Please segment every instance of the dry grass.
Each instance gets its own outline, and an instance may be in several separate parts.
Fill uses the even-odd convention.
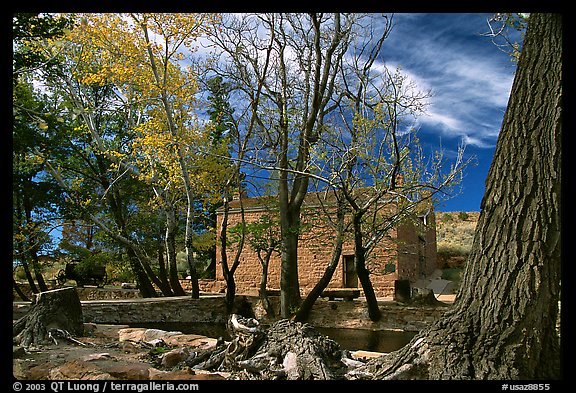
[[[448,262],[449,259],[455,259],[451,265],[462,263],[467,257],[471,250],[476,226],[479,216],[479,212],[437,212],[436,216],[437,232],[437,245],[439,262]]]

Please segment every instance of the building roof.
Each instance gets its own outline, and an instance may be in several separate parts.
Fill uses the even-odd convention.
[[[245,197],[242,198],[242,204],[245,211],[258,211],[273,210],[278,208],[278,195],[273,196]],[[336,201],[336,194],[331,190],[325,190],[327,191],[313,192],[308,192],[305,197],[303,204],[304,207],[314,207],[335,205]],[[366,187],[355,191],[359,194],[359,198],[369,198],[369,196],[375,192],[374,188],[370,187]],[[229,207],[231,212],[239,211],[241,206],[241,202],[237,195],[234,199],[229,202]],[[396,196],[394,195],[386,202],[396,202]],[[218,215],[222,213],[223,209],[222,207],[217,210]]]

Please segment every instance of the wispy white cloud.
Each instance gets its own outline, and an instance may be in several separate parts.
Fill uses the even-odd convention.
[[[495,146],[503,114],[507,104],[513,80],[514,66],[506,56],[478,34],[482,31],[484,18],[478,15],[466,16],[454,14],[444,16],[419,14],[398,17],[396,28],[392,33],[390,44],[387,48],[387,64],[401,64],[404,72],[413,80],[432,90],[434,96],[430,98],[427,114],[418,118],[423,132],[430,131],[437,132],[446,137],[461,139],[464,143],[481,148],[489,148]]]
[[[449,115],[440,111],[429,111],[419,119],[423,124],[429,124],[439,126],[447,132],[451,132],[453,130],[457,130],[462,128],[462,122],[457,118]]]

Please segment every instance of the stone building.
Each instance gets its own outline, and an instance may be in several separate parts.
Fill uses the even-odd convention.
[[[401,224],[386,232],[367,255],[366,263],[375,292],[378,297],[394,296],[396,280],[408,280],[412,283],[431,274],[436,269],[436,233],[434,213],[432,206],[428,205],[417,214],[403,220]],[[330,223],[330,219],[335,220],[335,204],[326,193],[308,193],[302,208],[302,229],[300,233],[298,249],[298,267],[301,295],[305,296],[316,284],[324,272],[332,256],[335,229]],[[262,274],[262,266],[256,252],[247,241],[241,253],[239,265],[234,275],[237,293],[257,294]],[[346,235],[339,264],[327,288],[355,288],[362,289],[354,268],[354,247],[353,234],[350,229]],[[245,221],[248,224],[256,222],[267,216],[273,222],[278,219],[277,198],[273,197],[242,198]],[[240,199],[236,198],[230,202],[228,222],[228,238],[227,257],[230,265],[236,253],[237,242],[229,229],[241,223]],[[280,289],[280,252],[273,252],[268,268],[267,289]],[[394,201],[378,207],[378,213],[383,218],[392,216],[398,212],[399,207]],[[220,266],[221,260],[220,239],[217,239],[217,266],[216,280],[224,282]],[[279,239],[280,233],[279,224],[273,225],[267,233]],[[217,215],[217,234],[222,226],[223,210],[218,210]]]

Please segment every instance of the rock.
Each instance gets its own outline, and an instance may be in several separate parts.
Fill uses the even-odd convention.
[[[121,342],[126,341],[141,342],[145,342],[151,345],[157,344],[159,339],[165,342],[171,337],[182,335],[182,333],[178,331],[166,331],[159,329],[133,328],[126,328],[118,330],[118,340]]]
[[[100,380],[115,379],[110,375],[102,370],[94,364],[85,362],[78,360],[67,362],[60,366],[54,368],[49,371],[49,380]]]
[[[96,353],[94,354],[90,354],[85,356],[80,359],[85,362],[100,360],[107,359],[113,359],[115,358],[108,353]]]
[[[107,380],[111,379],[132,380],[147,380],[149,376],[149,370],[151,365],[139,362],[132,362],[120,360],[102,360],[95,362],[88,362],[77,359],[72,361],[67,362],[55,368],[50,371],[50,379],[63,380],[75,380],[79,379],[86,380]]]
[[[85,323],[83,324],[84,330],[84,336],[94,336],[97,328],[97,325],[94,323]]]
[[[157,329],[131,328],[127,328],[118,330],[118,339],[121,343],[126,342],[145,342],[150,345],[155,346],[164,343],[169,346],[188,347],[192,347],[202,349],[209,349],[215,347],[217,343],[217,339],[212,338],[201,335],[191,334],[183,334],[177,331],[165,331]]]
[[[146,329],[144,333],[144,335],[142,341],[149,343],[154,340],[160,339],[165,341],[166,338],[169,337],[176,335],[180,335],[183,333],[179,331],[166,331],[159,329]]]
[[[113,379],[130,380],[147,380],[149,376],[149,370],[152,366],[149,364],[139,362],[119,361],[106,360],[95,363],[88,363],[91,364],[97,364],[103,372],[109,374]]]
[[[358,350],[356,351],[351,352],[351,357],[356,360],[359,359],[366,360],[382,356],[384,354],[380,352],[367,351],[363,350]]]
[[[97,361],[88,361],[77,359],[52,368],[41,379],[71,380],[225,380],[230,375],[225,373],[215,373],[198,371],[194,371],[188,368],[180,370],[164,371],[159,370],[146,363],[138,362],[133,362],[103,357]],[[24,371],[23,366],[15,370],[15,375],[24,379],[30,379],[31,374]],[[176,350],[170,352],[176,353]]]
[[[217,339],[212,338],[200,335],[190,334],[180,334],[162,338],[167,345],[174,346],[184,346],[197,348],[202,349],[207,349],[215,347],[217,344]]]
[[[164,354],[161,359],[161,366],[168,368],[172,368],[181,362],[185,361],[190,355],[189,349],[185,347],[181,347],[183,348],[178,348],[170,351]]]
[[[141,349],[138,345],[137,343],[130,341],[124,341],[119,343],[119,348],[125,353],[137,353],[141,351]]]
[[[132,341],[136,342],[143,341],[146,329],[144,328],[123,328],[125,329],[120,329],[118,332],[118,339],[120,342],[127,341]]]
[[[149,380],[188,380],[195,379],[196,375],[193,371],[189,369],[170,371],[163,371],[153,368],[149,368]]]
[[[13,376],[17,379],[21,380],[28,379],[29,370],[26,361],[22,359],[13,359]]]

